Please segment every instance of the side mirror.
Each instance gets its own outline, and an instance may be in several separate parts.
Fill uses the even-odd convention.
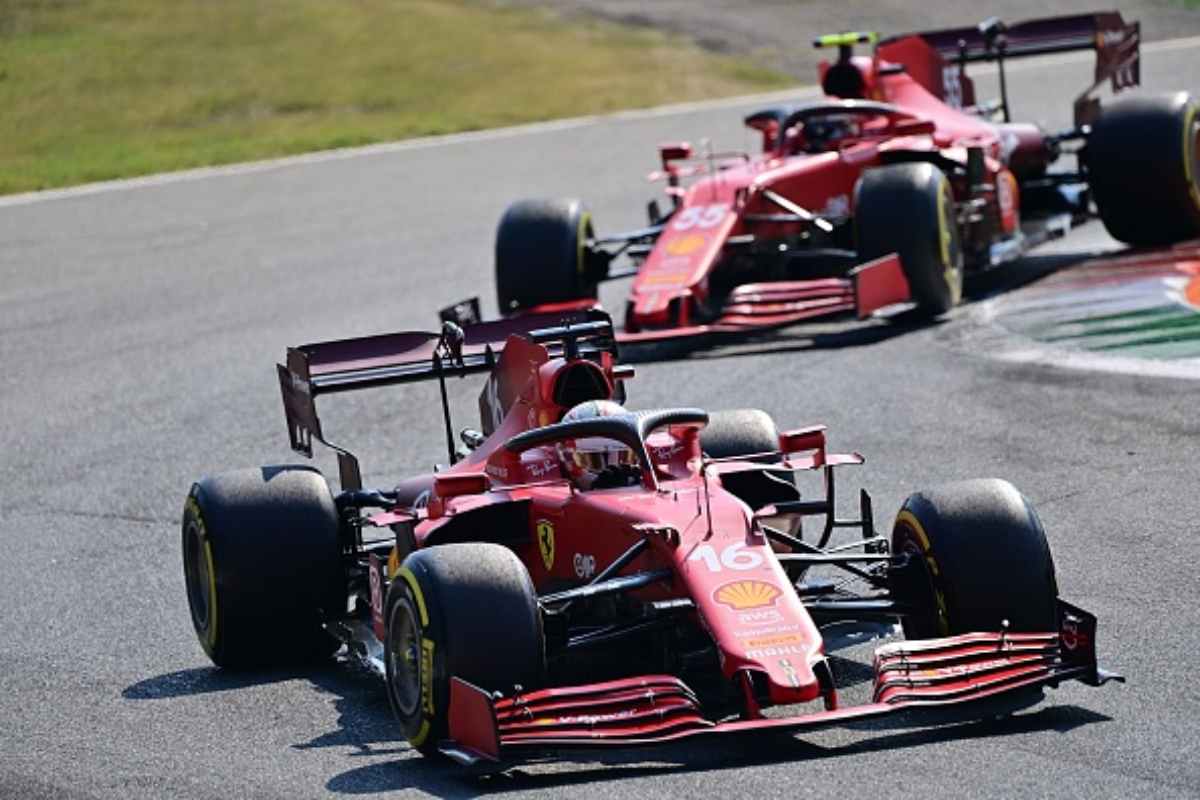
[[[994,44],[1000,36],[1007,31],[1007,25],[998,17],[993,16],[986,19],[979,23],[977,27],[980,34],[985,38],[989,49],[992,49]]]
[[[762,148],[764,152],[770,152],[778,145],[781,132],[779,118],[764,115],[749,118],[746,122],[747,126],[759,132],[762,136]]]
[[[664,166],[671,161],[687,159],[691,158],[693,154],[693,150],[691,146],[688,142],[678,142],[674,143],[665,143],[659,146],[660,157]]]
[[[825,446],[825,425],[820,425],[807,428],[785,431],[780,434],[779,439],[781,452],[786,454],[816,450],[823,453]]]

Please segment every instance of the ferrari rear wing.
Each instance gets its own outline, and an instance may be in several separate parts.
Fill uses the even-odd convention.
[[[1074,106],[1076,126],[1091,123],[1098,113],[1099,103],[1091,94],[1106,81],[1110,81],[1114,93],[1140,84],[1140,23],[1126,23],[1118,11],[1106,11],[1029,20],[1007,25],[994,17],[975,26],[918,32],[889,37],[879,43],[880,49],[886,49],[888,45],[913,36],[920,38],[941,56],[945,63],[961,65],[1093,49],[1096,53],[1093,84],[1076,99]]]
[[[912,35],[920,36],[948,62],[968,62],[992,61],[998,58],[1022,57],[1091,49],[1096,50],[1100,60],[1112,57],[1115,51],[1132,42],[1135,52],[1139,34],[1139,22],[1126,23],[1118,11],[1041,18],[1005,25],[997,20],[988,20],[975,26],[918,32],[887,37],[879,42],[881,46]],[[1004,36],[1003,49],[998,46],[998,36]]]
[[[554,356],[570,350],[584,356],[608,352],[616,355],[616,342],[610,316],[600,309],[546,312],[460,326],[445,317],[441,332],[408,331],[302,345],[287,350],[286,364],[277,364],[277,369],[291,448],[311,458],[313,438],[344,453],[325,439],[314,402],[321,395],[491,371],[495,365],[509,336],[519,334],[547,347]]]

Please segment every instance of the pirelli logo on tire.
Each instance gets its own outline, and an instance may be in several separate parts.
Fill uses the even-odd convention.
[[[434,642],[427,638],[421,638],[421,654],[420,675],[421,707],[427,717],[432,717],[435,713],[435,708],[433,692],[434,664]]]

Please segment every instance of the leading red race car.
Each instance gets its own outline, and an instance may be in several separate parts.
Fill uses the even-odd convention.
[[[991,714],[1035,701],[1044,687],[1075,679],[1097,686],[1114,676],[1096,668],[1095,617],[1058,599],[1053,562],[1041,524],[1025,498],[1004,480],[969,481],[909,496],[888,537],[875,533],[870,498],[861,492],[857,520],[836,517],[834,470],[863,462],[859,455],[830,453],[822,426],[780,431],[763,411],[707,412],[692,407],[629,412],[618,403],[631,370],[614,364],[614,329],[603,312],[579,311],[459,327],[447,321],[440,333],[402,333],[294,347],[278,370],[292,447],[311,456],[313,440],[325,441],[314,401],[324,394],[437,378],[441,384],[451,466],[387,489],[363,490],[356,458],[338,448],[341,491],[335,496],[321,473],[304,466],[263,467],[203,478],[188,493],[181,529],[191,621],[206,653],[222,667],[279,666],[330,654],[341,644],[384,679],[401,733],[424,754],[442,753],[464,763],[504,764],[543,751],[582,746],[634,746],[696,736],[821,727],[908,709],[955,706]],[[885,644],[875,652],[872,700],[844,707],[827,655],[827,631],[870,628],[879,621],[900,621],[908,640]],[[480,400],[481,429],[463,431],[458,449],[451,434],[445,378],[487,372]],[[811,498],[799,494],[797,477],[816,474],[825,488]]]
[[[901,35],[878,41],[874,34],[841,34],[817,38],[816,45],[838,47],[838,60],[820,67],[824,97],[812,103],[767,108],[747,116],[744,123],[762,135],[760,154],[697,152],[686,143],[663,145],[659,150],[671,208],[665,215],[652,202],[647,229],[597,237],[590,216],[579,201],[521,201],[509,207],[498,227],[495,255],[497,300],[502,314],[594,304],[600,281],[633,275],[621,339],[632,342],[767,328],[836,312],[871,313],[885,306],[912,301],[926,314],[940,314],[958,303],[964,273],[996,267],[1091,216],[1092,203],[1112,236],[1131,245],[1157,245],[1200,236],[1200,192],[1196,183],[1197,105],[1187,93],[1129,97],[1102,106],[1092,95],[1107,81],[1117,92],[1139,84],[1139,28],[1114,12],[1039,19],[1008,26],[993,18],[975,27]],[[1003,65],[1014,58],[1085,49],[1096,52],[1095,81],[1074,103],[1074,128],[1051,135],[1034,124],[1010,121]],[[976,62],[996,62],[1000,72],[1000,100],[980,104],[965,69]],[[870,57],[851,55],[857,43],[876,45]],[[615,257],[631,256],[632,268],[613,269]]]

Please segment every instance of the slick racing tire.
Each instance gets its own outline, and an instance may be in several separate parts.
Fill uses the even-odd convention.
[[[942,171],[930,163],[904,163],[883,166],[866,170],[855,187],[855,237],[858,256],[863,262],[894,253],[898,254],[918,310],[928,316],[939,316],[958,304],[962,296],[963,258],[950,183]]]
[[[322,619],[343,614],[347,602],[341,561],[338,516],[329,488],[319,471],[303,466],[277,466],[235,471],[205,478],[193,485],[185,503],[182,522],[182,545],[185,582],[193,626],[204,650],[217,666],[237,669],[289,667],[331,655],[337,643],[323,628]]]
[[[597,283],[589,274],[587,242],[593,235],[591,216],[578,199],[562,200],[523,200],[510,205],[498,225],[495,248],[495,273],[497,296],[500,313],[505,315],[541,304],[564,302],[597,297]]]
[[[971,632],[999,632],[1005,619],[1013,632],[1057,631],[1057,589],[1053,559],[1040,521],[1026,498],[1011,484],[998,478],[959,482],[909,496],[896,518],[892,534],[892,553],[910,556],[910,566],[891,571],[891,592],[898,602],[924,610],[902,620],[907,639],[937,638]]]
[[[1200,236],[1200,190],[1198,186],[1197,150],[1200,127],[1197,102],[1185,91],[1170,94],[1135,96],[1118,100],[1105,107],[1087,139],[1086,158],[1091,193],[1106,230],[1116,239],[1134,246],[1165,245]]]
[[[425,755],[436,755],[438,743],[447,736],[450,677],[458,677],[486,690],[510,693],[518,685],[529,691],[542,685],[545,672],[545,648],[541,617],[533,584],[525,567],[513,552],[497,544],[475,542],[441,545],[413,552],[405,559],[389,587],[386,605],[385,661],[389,702],[409,743]]]
[[[778,462],[779,436],[776,424],[769,414],[759,409],[738,409],[711,412],[708,423],[700,432],[701,451],[709,458],[722,458],[760,456],[749,460],[766,462]],[[792,473],[786,471],[765,469],[761,471],[752,471],[727,474],[721,478],[723,487],[754,509],[761,508],[772,503],[795,501],[800,499]],[[790,532],[794,533],[800,530],[800,519],[790,522]]]
[[[700,431],[700,442],[703,453],[712,458],[723,458],[776,452],[779,448],[779,439],[777,427],[770,415],[760,409],[736,409],[712,412],[706,426]]]

